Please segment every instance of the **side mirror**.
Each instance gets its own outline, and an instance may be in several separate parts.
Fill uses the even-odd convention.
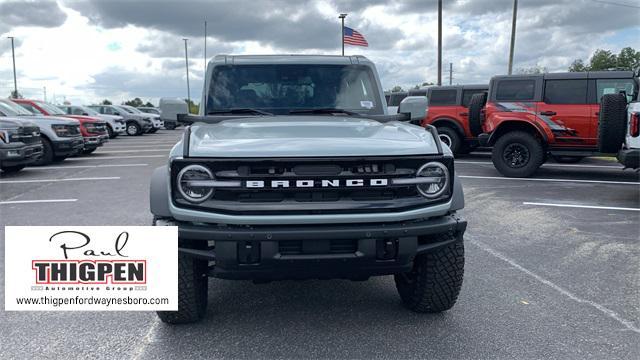
[[[398,114],[406,114],[409,118],[409,122],[416,125],[419,125],[421,121],[425,118],[428,105],[428,101],[426,97],[422,96],[409,96],[404,98],[399,105],[398,110]]]
[[[83,111],[82,115],[86,116],[90,115],[88,113],[84,112]]]

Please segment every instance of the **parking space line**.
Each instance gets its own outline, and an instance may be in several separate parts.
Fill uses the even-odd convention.
[[[0,205],[21,204],[25,204],[44,203],[53,203],[70,202],[74,202],[78,200],[76,199],[44,199],[42,200],[24,200],[4,201],[0,201]]]
[[[43,179],[21,180],[0,180],[0,184],[8,184],[29,183],[53,182],[83,181],[88,181],[111,180],[119,180],[121,177],[87,177],[85,178],[73,178],[51,179]]]
[[[562,164],[550,163],[546,163],[541,166],[544,167],[557,167],[580,168],[602,168],[619,169],[623,169],[623,166],[613,165],[600,165],[578,164]],[[456,160],[455,163],[460,164],[468,164],[493,165],[493,162],[476,161],[472,161]]]
[[[31,167],[27,168],[23,170],[47,170],[68,169],[72,169],[95,168],[102,168],[125,167],[139,167],[148,166],[148,164],[101,164],[99,165],[77,165],[55,166]]]
[[[523,205],[543,206],[556,207],[578,208],[591,209],[611,210],[630,211],[640,211],[640,208],[631,208],[617,207],[595,206],[588,205],[568,204],[545,203],[529,202],[523,202]]]
[[[621,324],[627,329],[640,334],[640,328],[636,327],[632,321],[623,318],[618,314],[602,305],[592,301],[584,299],[573,293],[525,268],[506,256],[496,251],[480,241],[473,239],[468,241],[491,255],[507,263],[516,269],[557,291],[558,292],[576,302],[590,305],[610,318]]]
[[[482,179],[496,180],[519,181],[525,181],[558,182],[585,183],[613,184],[620,185],[631,185],[640,186],[640,182],[609,181],[592,180],[570,179],[539,178],[516,178],[502,177],[480,176],[464,175],[460,175],[459,178]]]
[[[117,150],[103,149],[106,151],[100,151],[100,153],[127,153],[148,152],[167,152],[171,149],[169,148],[165,148],[167,149],[145,149],[125,150]]]
[[[73,158],[69,158],[64,161],[76,161],[97,160],[109,160],[122,159],[145,158],[157,158],[162,157],[166,159],[167,155],[132,155],[130,156],[101,156],[91,157]]]

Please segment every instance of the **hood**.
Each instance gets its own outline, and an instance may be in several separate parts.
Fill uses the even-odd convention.
[[[36,115],[31,116],[24,116],[24,120],[29,120],[39,125],[44,124],[54,124],[75,125],[79,125],[79,120],[63,117],[54,116]]]
[[[0,129],[15,128],[22,126],[23,127],[39,127],[34,122],[29,120],[25,118],[13,117],[6,117],[0,116]]]
[[[338,156],[386,156],[438,154],[437,146],[432,135],[422,127],[400,122],[381,123],[373,120],[334,116],[275,116],[226,121],[216,124],[197,123],[192,126],[189,148],[189,156],[198,157],[293,157]]]
[[[96,122],[103,123],[104,121],[96,117],[79,115],[64,115],[64,117],[75,119],[83,123],[87,122],[88,123],[92,123]]]

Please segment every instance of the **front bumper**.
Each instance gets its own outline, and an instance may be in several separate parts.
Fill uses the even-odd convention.
[[[299,225],[227,226],[208,225],[160,220],[155,220],[154,225],[175,225],[179,227],[180,252],[187,255],[216,262],[208,275],[220,278],[233,279],[272,280],[310,278],[341,278],[362,279],[370,276],[394,274],[409,271],[416,255],[429,252],[458,241],[462,241],[467,222],[454,214],[434,218],[390,223]],[[215,243],[214,247],[209,246],[211,240]]]
[[[629,168],[636,169],[640,168],[640,148],[633,148],[631,149],[624,149],[619,152],[617,156],[618,161],[626,167],[624,168]]]
[[[84,141],[82,137],[78,137],[74,138],[60,138],[62,139],[52,141],[52,145],[55,156],[68,156],[73,155],[83,150],[84,146]]]
[[[106,142],[109,140],[108,135],[104,134],[102,135],[98,135],[85,137],[83,138],[84,142],[84,148],[85,150],[90,149],[94,149],[101,146]]]
[[[4,166],[26,165],[34,162],[42,156],[43,152],[43,147],[41,143],[29,145],[22,144],[13,146],[9,145],[0,149],[0,163]]]

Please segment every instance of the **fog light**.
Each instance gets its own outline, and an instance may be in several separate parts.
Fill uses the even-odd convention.
[[[14,157],[20,156],[20,154],[19,150],[10,150],[8,151],[7,152],[7,156]]]

